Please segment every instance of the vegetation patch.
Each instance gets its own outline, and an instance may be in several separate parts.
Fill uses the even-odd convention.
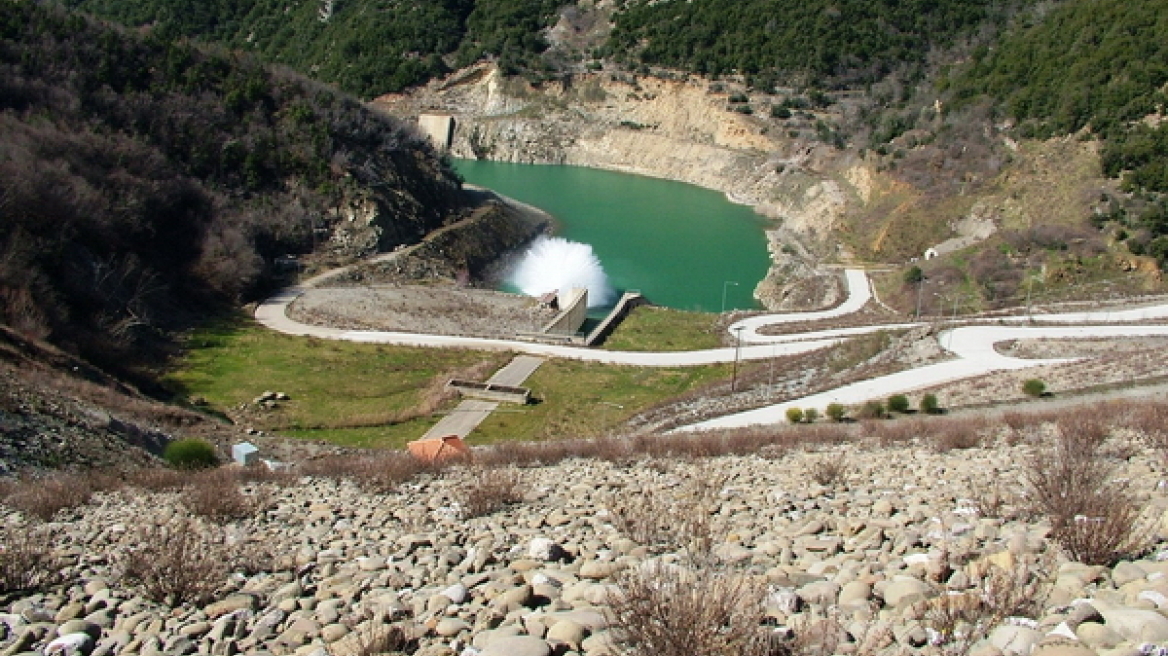
[[[715,381],[730,378],[731,365],[668,368],[619,366],[564,360],[550,360],[542,365],[527,381],[538,401],[532,405],[516,408],[500,408],[477,428],[472,438],[475,443],[489,443],[509,440],[596,437],[610,432],[627,418],[645,409]]]
[[[630,312],[604,344],[604,349],[620,351],[685,351],[715,348],[724,345],[717,314],[693,312],[650,306],[641,306]]]
[[[433,413],[452,405],[453,399],[433,400],[433,382],[470,369],[492,372],[508,362],[508,354],[447,349],[425,349],[351,343],[281,335],[248,322],[234,321],[206,327],[187,340],[188,352],[168,375],[166,380],[185,395],[203,397],[215,409],[260,430],[278,431],[299,437],[332,440],[348,445],[399,447],[423,434],[438,419]],[[258,394],[271,389],[280,389],[290,400],[255,403]]]

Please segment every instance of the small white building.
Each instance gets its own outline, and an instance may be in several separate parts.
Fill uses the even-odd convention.
[[[232,448],[232,460],[238,464],[245,466],[249,466],[259,462],[259,449],[254,445],[248,442],[235,444]]]

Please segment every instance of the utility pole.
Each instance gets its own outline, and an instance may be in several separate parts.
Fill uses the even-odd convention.
[[[732,378],[732,387],[731,392],[736,393],[736,385],[741,343],[741,333],[745,326],[739,326],[734,328],[736,334],[735,353]]]

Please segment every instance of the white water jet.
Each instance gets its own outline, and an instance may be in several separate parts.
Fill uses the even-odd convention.
[[[613,304],[615,291],[609,282],[598,258],[589,244],[571,241],[561,237],[539,236],[530,246],[508,277],[510,282],[527,295],[536,296],[555,291],[567,291],[572,288],[583,287],[588,289],[588,307],[603,307]]]

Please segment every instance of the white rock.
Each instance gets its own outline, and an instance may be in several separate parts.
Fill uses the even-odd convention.
[[[482,656],[550,656],[552,647],[545,641],[531,636],[511,636],[509,637],[500,637],[490,641],[482,652]]]
[[[92,651],[94,644],[93,638],[86,633],[69,633],[53,640],[46,646],[45,651],[46,656],[57,654],[64,656],[77,656],[87,654]]]
[[[1137,643],[1159,643],[1168,641],[1168,619],[1156,611],[1125,608],[1101,609],[1106,626],[1128,640]]]
[[[1009,625],[1001,625],[992,632],[988,641],[1005,656],[1027,656],[1042,638],[1044,634],[1028,627]]]
[[[466,586],[461,583],[456,583],[443,590],[440,594],[445,597],[450,599],[453,603],[460,604],[465,602],[469,596],[469,591]]]
[[[544,537],[538,537],[532,539],[529,545],[528,552],[528,556],[533,559],[546,562],[554,559],[561,551],[558,545],[551,539]]]

